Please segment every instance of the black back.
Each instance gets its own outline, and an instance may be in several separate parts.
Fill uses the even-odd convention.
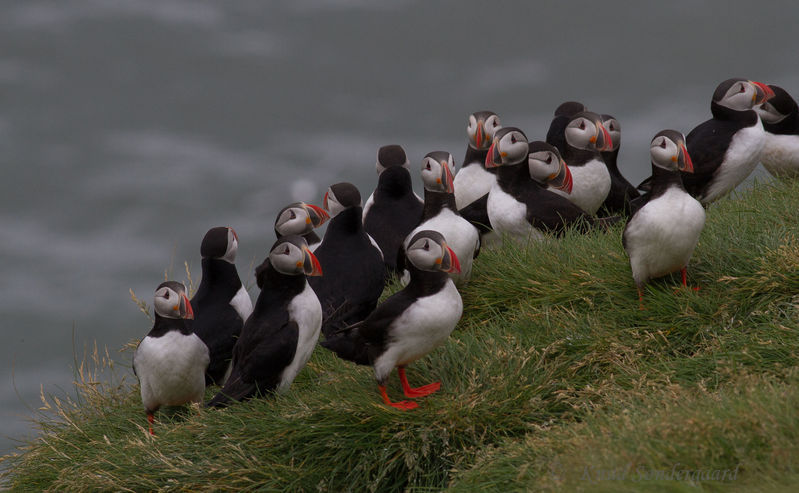
[[[206,372],[206,385],[213,383],[221,383],[229,364],[233,348],[242,328],[244,321],[235,309],[230,305],[230,301],[242,287],[235,265],[221,259],[202,258],[202,279],[199,287],[191,302],[194,313],[193,330],[209,348],[210,362]]]
[[[333,332],[345,326],[361,321],[373,311],[383,290],[385,282],[385,270],[383,258],[371,242],[361,222],[362,210],[361,206],[353,206],[345,209],[330,220],[324,239],[314,253],[318,259],[323,270],[323,276],[309,278],[308,282],[316,293],[322,306],[323,314],[322,333],[327,337]]]
[[[279,376],[291,362],[296,352],[298,339],[298,324],[289,318],[288,306],[293,299],[306,288],[306,279],[304,275],[285,275],[274,269],[267,258],[257,269],[257,283],[262,287],[252,313],[243,326],[240,336],[233,350],[233,371],[222,389],[207,405],[218,407],[225,406],[231,401],[239,401],[274,390],[279,383]]]
[[[571,225],[583,223],[589,227],[593,222],[593,218],[565,197],[552,192],[530,177],[527,162],[512,166],[501,166],[498,175],[498,183],[501,189],[527,206],[526,217],[527,221],[534,227],[542,231],[559,234]]]
[[[487,211],[487,206],[488,194],[485,194],[480,198],[472,202],[458,211],[460,215],[478,229],[481,236],[486,234],[492,231],[491,225]]]
[[[364,227],[367,233],[372,236],[382,250],[386,268],[391,272],[397,272],[396,263],[397,254],[405,238],[421,221],[423,210],[423,204],[413,193],[410,172],[402,166],[392,166],[387,168],[380,174],[377,187],[373,196],[373,202],[364,220]]]
[[[686,147],[693,163],[694,173],[682,172],[682,181],[685,188],[692,196],[697,197],[703,194],[723,162],[727,151],[736,133],[741,129],[753,126],[758,123],[758,116],[754,110],[738,111],[727,108],[712,100],[711,107],[713,118],[704,122],[693,129],[686,137]]]

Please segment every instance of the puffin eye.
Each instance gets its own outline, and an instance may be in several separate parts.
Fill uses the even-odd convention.
[[[287,255],[290,253],[290,250],[288,246],[286,245],[282,254]]]
[[[292,220],[296,218],[296,215],[294,211],[292,210],[288,211],[290,212],[290,219]]]
[[[511,143],[513,144],[517,143],[517,139],[516,139],[515,135],[512,135],[511,139]]]
[[[168,292],[167,290],[164,294],[164,298],[168,300],[169,300],[170,296],[169,290]]]
[[[745,88],[744,84],[741,84],[740,87],[739,93],[741,93],[745,92]]]
[[[581,130],[585,130],[586,126],[584,121],[581,120],[580,122],[579,129]]]
[[[497,127],[498,125],[498,124],[497,120],[493,120],[493,127]]]
[[[666,140],[665,138],[661,141],[660,146],[660,147],[665,149],[666,147]]]
[[[425,250],[429,250],[429,242],[426,240],[424,245],[423,248]]]
[[[428,162],[425,167],[426,170],[431,170],[431,166],[429,162]]]
[[[552,155],[550,154],[548,154],[546,161],[547,164],[551,164],[552,160]]]

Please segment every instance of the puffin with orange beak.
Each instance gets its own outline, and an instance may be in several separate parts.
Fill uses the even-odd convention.
[[[486,154],[493,140],[494,135],[501,127],[500,119],[493,111],[479,111],[469,115],[467,130],[468,145],[463,162],[455,177],[455,197],[457,209],[462,209],[487,194],[495,180],[494,171],[486,169],[484,165]]]
[[[785,89],[775,85],[768,85],[776,95],[772,98],[755,108],[763,123],[767,138],[760,160],[766,170],[774,176],[790,178],[799,178],[799,107],[797,103]]]
[[[363,321],[340,331],[336,336],[321,343],[344,359],[360,364],[373,366],[380,393],[386,405],[402,410],[412,409],[418,406],[415,401],[392,401],[387,392],[386,383],[392,371],[397,368],[404,395],[409,398],[423,397],[437,391],[441,384],[437,382],[415,388],[410,386],[405,371],[405,367],[445,343],[461,317],[463,309],[462,299],[449,274],[460,270],[460,260],[442,235],[436,231],[424,230],[416,233],[408,240],[406,252],[407,268],[410,274],[410,281],[406,287],[388,298],[376,308],[372,314]]]
[[[505,234],[521,242],[542,238],[544,233],[562,233],[565,228],[582,221],[587,225],[592,225],[593,219],[568,199],[552,192],[550,188],[569,194],[573,186],[573,179],[569,168],[555,147],[542,141],[527,143],[524,135],[519,129],[512,129],[506,134],[499,132],[489,155],[495,158],[486,161],[486,165],[498,169],[497,182],[489,194],[488,211],[491,224],[498,233]]]
[[[207,232],[202,241],[200,251],[202,258],[202,275],[200,285],[191,301],[194,314],[193,330],[208,347],[211,360],[206,373],[206,385],[214,384],[222,386],[230,367],[232,351],[244,323],[252,311],[252,302],[249,294],[242,284],[235,265],[239,239],[234,229],[230,227],[214,227]]]
[[[321,238],[314,232],[314,229],[320,227],[330,218],[327,212],[322,208],[318,206],[301,202],[295,202],[284,207],[278,214],[275,221],[275,232],[277,238],[292,235],[299,235],[304,237],[313,252],[321,242]]]
[[[431,230],[439,232],[448,240],[448,244],[460,260],[461,271],[449,273],[456,285],[461,286],[469,280],[471,274],[473,259],[477,256],[480,246],[480,236],[477,228],[459,214],[456,207],[455,190],[451,171],[454,166],[453,157],[449,152],[441,151],[434,151],[427,154],[422,161],[421,171],[422,181],[424,185],[424,205],[422,221],[408,236],[404,244],[404,249],[408,249],[408,242],[418,231]]]
[[[252,313],[246,322],[233,351],[232,370],[224,386],[206,405],[214,407],[224,407],[233,402],[266,395],[271,392],[283,392],[288,389],[298,373],[308,361],[318,340],[322,321],[322,310],[319,300],[307,281],[306,276],[322,276],[322,268],[317,258],[310,250],[304,238],[295,235],[282,238],[273,245],[267,258],[255,271],[257,285],[261,290]]]
[[[688,133],[686,139],[687,149],[693,159],[694,173],[682,172],[683,183],[687,191],[704,205],[711,203],[726,195],[750,175],[757,165],[766,142],[766,134],[758,115],[753,108],[770,100],[774,96],[774,92],[768,85],[742,78],[731,78],[719,84],[713,95],[711,103],[712,118],[700,124]],[[638,188],[645,191],[651,186],[649,180],[645,180]]]
[[[323,202],[331,218],[322,242],[314,252],[325,269],[325,276],[310,278],[309,283],[316,293],[322,306],[324,320],[321,333],[326,337],[341,328],[363,320],[374,310],[383,291],[386,275],[382,252],[373,239],[366,232],[362,222],[361,196],[359,191],[352,183],[342,182],[330,186],[325,194]]]
[[[192,329],[189,321],[195,317],[183,283],[173,281],[165,281],[157,287],[154,300],[154,324],[152,329],[138,345],[133,357],[133,370],[139,381],[142,400],[149,424],[149,431],[153,436],[154,413],[162,406],[177,406],[192,402],[201,402],[205,391],[205,373],[210,360],[208,348]]]
[[[681,133],[674,130],[664,130],[655,135],[651,143],[650,151],[652,168],[651,191],[631,203],[632,213],[625,227],[622,238],[624,247],[629,256],[633,277],[638,291],[639,301],[643,301],[643,288],[651,278],[660,277],[680,270],[682,277],[682,285],[687,287],[687,265],[696,246],[705,222],[705,211],[702,205],[684,189],[681,174],[694,172],[694,165]]]
[[[611,187],[611,176],[600,153],[612,148],[612,138],[603,124],[600,115],[586,110],[574,112],[583,106],[578,103],[565,103],[559,107],[559,111],[567,105],[571,105],[568,113],[557,113],[550,126],[546,141],[557,148],[563,158],[567,162],[573,177],[573,187],[571,193],[566,193],[553,187],[549,189],[560,194],[573,202],[588,214],[595,214],[607,197]]]

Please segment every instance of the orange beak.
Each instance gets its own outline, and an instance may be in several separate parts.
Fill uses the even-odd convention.
[[[183,318],[187,319],[192,320],[194,319],[194,315],[192,307],[188,298],[187,298],[185,294],[182,294],[183,302],[184,300],[186,314]]]
[[[306,276],[322,276],[322,269],[319,261],[306,245],[303,249],[305,255],[305,259],[303,265]]]

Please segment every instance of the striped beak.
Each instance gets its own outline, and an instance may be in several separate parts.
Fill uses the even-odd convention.
[[[774,97],[775,95],[774,91],[767,85],[759,82],[753,81],[748,81],[755,86],[757,92],[753,96],[753,105],[758,105],[763,103]]]
[[[317,228],[326,222],[330,217],[328,213],[322,208],[318,206],[310,204],[304,204],[304,207],[308,214],[308,220],[312,224],[314,228]]]
[[[194,319],[194,315],[192,307],[189,300],[185,294],[182,294],[180,314],[182,318],[192,320]]]
[[[680,150],[677,161],[678,165],[678,170],[690,173],[694,173],[694,168],[692,160],[690,156],[684,143],[680,143]]]
[[[573,180],[571,172],[566,163],[561,158],[561,167],[559,173],[550,181],[550,185],[557,189],[565,192],[571,194],[573,186]]]
[[[445,272],[450,273],[457,272],[455,273],[460,273],[461,269],[459,261],[456,255],[452,249],[444,242],[442,245],[444,254],[440,260],[440,269]]]
[[[322,269],[320,264],[317,258],[310,250],[307,245],[303,247],[304,256],[303,269],[306,276],[322,276]]]

